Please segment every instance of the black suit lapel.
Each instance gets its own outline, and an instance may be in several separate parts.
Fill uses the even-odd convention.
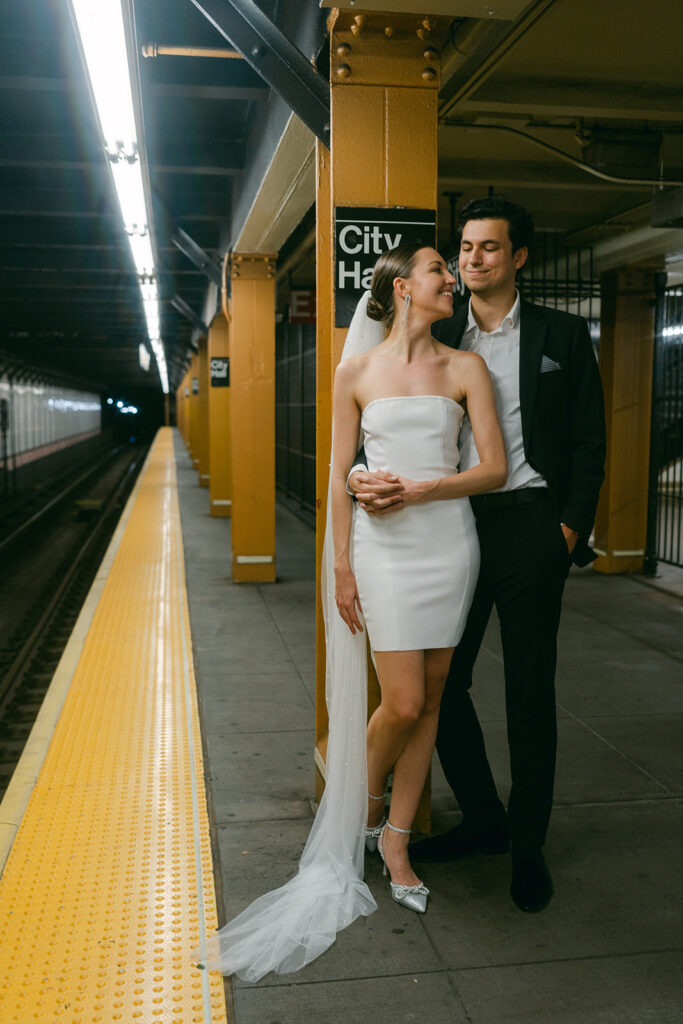
[[[529,452],[529,443],[536,401],[541,361],[548,325],[542,308],[523,301],[520,308],[520,400],[523,440],[525,452]]]

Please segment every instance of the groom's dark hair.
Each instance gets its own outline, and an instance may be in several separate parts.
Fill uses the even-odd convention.
[[[530,250],[533,244],[534,232],[534,223],[532,215],[522,206],[514,203],[501,195],[493,195],[469,201],[463,206],[458,215],[458,224],[460,235],[467,221],[489,219],[504,219],[507,223],[513,253],[524,247]]]

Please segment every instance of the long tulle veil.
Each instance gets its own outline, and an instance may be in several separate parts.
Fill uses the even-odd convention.
[[[296,873],[285,885],[256,899],[252,904],[208,940],[206,948],[195,950],[193,956],[204,966],[254,982],[272,970],[281,974],[296,971],[319,956],[334,942],[337,934],[359,916],[369,916],[377,906],[363,879],[364,826],[367,812],[367,786],[365,733],[367,710],[367,671],[365,633],[352,635],[338,614],[334,598],[333,548],[331,525],[331,490],[328,486],[327,519],[321,578],[321,587],[326,643],[326,698],[329,717],[329,736],[326,761],[326,786]],[[341,360],[370,349],[384,339],[383,327],[366,316],[369,293],[365,293],[357,306],[346,339]]]

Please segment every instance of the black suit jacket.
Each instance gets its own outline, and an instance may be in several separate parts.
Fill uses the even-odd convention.
[[[525,455],[529,464],[543,476],[557,505],[560,520],[578,532],[579,538],[571,557],[577,565],[586,565],[596,557],[587,543],[593,525],[600,486],[604,475],[605,431],[602,387],[586,321],[582,317],[522,301],[520,309],[520,402]],[[447,345],[458,349],[467,324],[468,305],[457,308],[452,317],[434,324],[432,334]]]

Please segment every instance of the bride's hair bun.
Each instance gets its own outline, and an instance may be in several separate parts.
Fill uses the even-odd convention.
[[[395,307],[393,282],[397,277],[408,278],[412,275],[416,254],[426,246],[422,243],[407,243],[381,254],[375,265],[370,286],[371,294],[367,306],[367,314],[369,318],[382,322],[389,328],[392,324],[396,311]]]
[[[389,310],[371,294],[370,298],[368,300],[366,312],[368,317],[373,320],[382,322],[383,321],[390,317],[392,310]]]

